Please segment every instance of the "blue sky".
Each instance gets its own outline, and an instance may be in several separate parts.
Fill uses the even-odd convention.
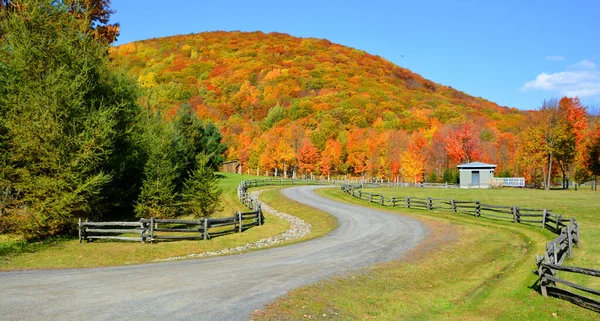
[[[112,6],[116,11],[111,20],[121,23],[121,34],[117,44],[150,38],[218,30],[233,30],[289,33],[294,36],[322,38],[380,56],[398,65],[409,69],[435,82],[454,87],[471,95],[481,97],[505,106],[527,109],[538,109],[544,99],[578,95],[585,105],[600,106],[600,24],[596,23],[600,9],[600,1],[559,1],[553,0],[491,1],[459,0],[437,1],[340,1],[314,0],[294,1],[216,1],[210,0],[198,1],[112,0]]]

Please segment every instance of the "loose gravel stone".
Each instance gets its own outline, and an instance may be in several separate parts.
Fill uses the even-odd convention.
[[[185,259],[206,257],[243,252],[248,250],[261,248],[296,239],[303,237],[311,233],[312,227],[310,224],[295,216],[276,210],[267,204],[262,202],[260,202],[262,210],[289,222],[290,227],[283,233],[256,241],[251,243],[236,247],[214,251],[205,252],[154,260],[156,262],[171,261]],[[251,192],[252,197],[258,198],[261,191]]]

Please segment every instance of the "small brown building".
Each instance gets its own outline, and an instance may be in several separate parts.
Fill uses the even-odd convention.
[[[233,160],[229,161],[223,162],[222,167],[222,172],[231,173],[238,173],[241,167],[241,165],[238,160]]]

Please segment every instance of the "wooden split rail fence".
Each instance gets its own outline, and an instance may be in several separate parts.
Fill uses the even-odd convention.
[[[545,296],[552,296],[566,300],[581,306],[600,313],[600,300],[591,298],[586,295],[591,294],[600,297],[600,290],[594,289],[584,286],[575,283],[559,277],[559,273],[572,273],[585,275],[595,277],[600,277],[600,270],[569,266],[564,265],[564,262],[567,257],[572,258],[574,254],[574,246],[578,245],[580,240],[579,224],[572,218],[569,225],[561,228],[558,236],[550,242],[546,244],[546,252],[541,256],[536,255],[537,270],[535,272],[539,277],[539,284],[541,292]],[[563,287],[558,287],[559,283]]]
[[[79,242],[99,239],[105,239],[127,241],[152,242],[164,240],[206,240],[213,236],[218,236],[236,232],[240,232],[252,226],[262,225],[263,221],[262,211],[259,206],[258,210],[249,212],[236,212],[232,217],[218,218],[203,218],[196,220],[166,219],[157,219],[153,218],[130,222],[89,222],[79,219]],[[227,226],[232,226],[232,229],[222,229]]]
[[[251,187],[278,185],[315,185],[338,184],[339,181],[271,178],[260,180],[245,180],[238,186],[238,197],[241,203],[247,206],[251,211],[245,212],[236,211],[233,216],[222,218],[203,218],[195,220],[169,219],[152,218],[129,222],[114,221],[110,222],[90,222],[79,219],[79,242],[102,239],[126,241],[151,242],[166,240],[206,240],[212,237],[242,231],[250,227],[264,224],[264,218],[260,204],[257,198],[248,193],[247,189]],[[227,230],[228,225],[233,227]]]
[[[341,187],[342,191],[354,197],[384,206],[397,207],[403,207],[411,209],[436,210],[443,210],[462,213],[480,217],[519,223],[538,224],[555,232],[560,230],[569,220],[561,215],[553,213],[551,210],[543,209],[523,208],[516,206],[504,206],[485,204],[478,201],[468,201],[427,197],[398,197],[396,196],[386,197],[380,194],[368,192],[363,192],[361,185],[349,185],[343,184]]]
[[[252,198],[240,184],[238,191],[239,200],[253,211],[245,212],[236,211],[233,216],[221,218],[203,218],[195,220],[145,218],[132,222],[90,222],[79,219],[79,242],[100,239],[127,241],[152,242],[167,240],[207,240],[212,237],[243,231],[248,228],[263,224],[264,218],[260,204],[257,198]],[[233,228],[225,228],[230,226]]]
[[[553,296],[563,299],[600,313],[600,301],[569,290],[557,287],[557,283],[580,291],[600,296],[600,291],[576,284],[558,277],[558,271],[582,274],[596,277],[600,277],[600,270],[576,267],[564,266],[563,263],[566,257],[573,258],[573,247],[578,245],[580,240],[579,225],[573,217],[569,219],[548,209],[523,208],[516,206],[505,206],[485,204],[478,201],[464,201],[452,199],[448,200],[436,198],[402,197],[393,196],[389,197],[380,194],[362,191],[363,185],[341,184],[342,191],[356,198],[384,206],[429,210],[442,210],[466,214],[484,218],[517,223],[540,225],[559,235],[546,246],[547,250],[543,256],[536,256],[537,269],[535,272],[539,277],[540,290],[544,296]]]

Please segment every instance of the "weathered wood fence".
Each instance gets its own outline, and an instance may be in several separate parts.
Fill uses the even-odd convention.
[[[559,277],[559,271],[569,273],[580,274],[595,277],[600,277],[600,270],[569,266],[564,265],[564,262],[567,257],[572,258],[574,254],[573,250],[574,246],[579,244],[580,238],[579,225],[573,218],[569,225],[560,229],[560,234],[553,240],[546,244],[546,252],[541,256],[536,255],[537,270],[535,272],[539,277],[539,282],[541,293],[545,296],[552,296],[566,300],[581,306],[600,313],[600,300],[585,296],[589,293],[600,297],[600,290],[593,289],[588,287],[577,284]],[[556,285],[562,284],[562,288]]]
[[[100,239],[127,241],[152,242],[167,240],[206,240],[212,237],[243,231],[251,227],[263,224],[264,218],[260,204],[256,197],[251,197],[244,182],[238,187],[238,199],[252,210],[247,212],[236,211],[233,216],[221,218],[203,218],[195,220],[145,218],[132,222],[93,222],[83,221],[80,217],[78,226],[79,232],[79,242]]]
[[[202,218],[197,220],[165,219],[152,218],[129,222],[114,221],[110,222],[90,222],[79,219],[79,242],[103,239],[125,241],[152,242],[167,240],[206,240],[213,237],[242,231],[250,227],[263,224],[264,218],[260,204],[257,198],[248,193],[247,188],[263,186],[290,185],[319,185],[340,184],[342,181],[328,180],[315,180],[271,178],[259,180],[244,180],[238,187],[238,200],[252,211],[244,212],[236,211],[233,216],[222,218]]]
[[[535,272],[539,277],[540,290],[544,296],[553,296],[563,299],[600,313],[600,301],[556,286],[560,284],[584,292],[600,296],[600,291],[576,284],[558,277],[558,271],[582,274],[596,277],[600,277],[600,270],[566,266],[562,265],[566,257],[572,258],[574,246],[578,245],[580,240],[579,225],[574,218],[565,218],[561,214],[555,213],[548,209],[523,208],[518,206],[511,206],[484,204],[478,201],[467,201],[426,197],[403,197],[393,196],[389,197],[376,193],[362,191],[363,184],[341,184],[342,191],[356,198],[384,206],[397,207],[403,207],[411,209],[434,210],[441,210],[466,214],[484,218],[540,226],[560,235],[546,245],[547,250],[543,256],[536,256],[537,269]]]
[[[127,241],[152,242],[164,240],[206,240],[212,237],[242,231],[253,226],[262,225],[264,219],[259,205],[256,210],[248,212],[236,212],[233,216],[222,218],[203,218],[196,220],[166,219],[157,219],[153,218],[130,222],[89,222],[79,219],[79,241],[87,240],[104,239]],[[228,229],[223,228],[231,225],[232,228]]]
[[[525,208],[517,206],[510,206],[486,204],[478,201],[468,201],[452,199],[446,199],[427,197],[415,197],[407,196],[403,197],[393,196],[389,197],[376,193],[362,191],[362,185],[341,184],[341,190],[354,197],[384,206],[397,207],[403,207],[412,209],[435,210],[443,210],[471,215],[486,218],[517,223],[521,223],[533,225],[539,225],[559,234],[560,229],[567,226],[564,222],[569,222],[569,218],[565,218],[560,214],[555,214],[551,210],[545,209]]]

